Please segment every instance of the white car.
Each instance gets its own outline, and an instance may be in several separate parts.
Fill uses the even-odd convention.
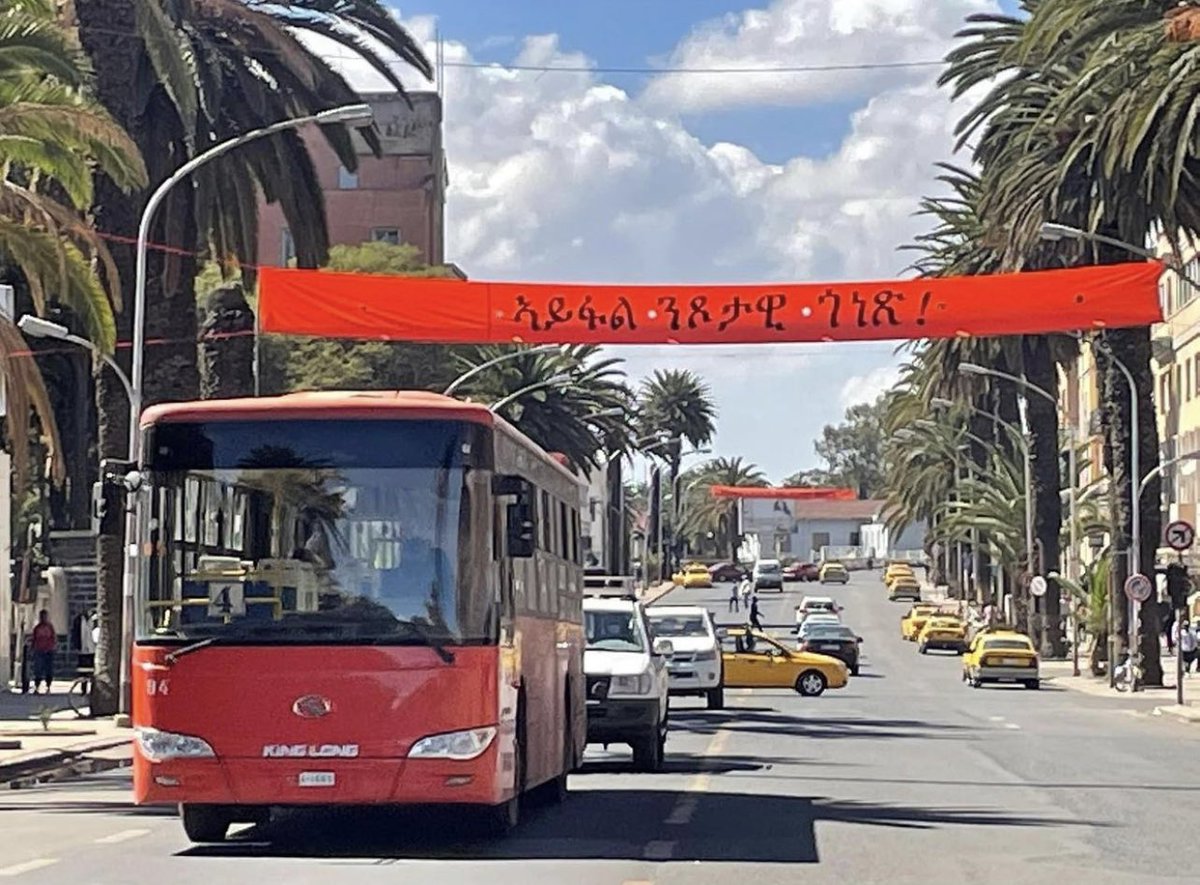
[[[647,611],[653,637],[670,640],[674,652],[668,663],[669,691],[672,696],[700,696],[706,699],[708,709],[721,709],[723,705],[723,671],[720,645],[710,611],[700,606],[664,606],[650,606]]]
[[[832,598],[825,596],[804,596],[795,609],[795,621],[797,628],[810,617],[818,614],[833,615],[835,619],[840,621],[841,608]]]
[[[774,588],[783,593],[784,587],[783,573],[780,561],[775,559],[760,559],[755,563],[752,576],[754,590]]]
[[[798,612],[795,632],[802,634],[806,631],[811,629],[819,625],[831,625],[836,626],[842,623],[840,617],[836,614],[824,612],[818,612],[809,614],[801,620]]]
[[[633,749],[635,767],[645,771],[657,771],[662,765],[668,726],[669,694],[667,663],[673,652],[672,642],[662,638],[653,641],[643,606],[635,599],[624,597],[587,597],[583,603],[586,639],[584,669],[586,682],[587,736],[588,743],[626,743]]]

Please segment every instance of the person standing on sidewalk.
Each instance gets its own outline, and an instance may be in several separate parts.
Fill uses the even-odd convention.
[[[47,695],[50,691],[53,674],[54,653],[57,645],[57,633],[49,618],[47,609],[39,611],[38,622],[32,630],[31,641],[31,648],[33,656],[33,687],[36,695],[39,682],[44,681]]]
[[[1182,659],[1182,670],[1185,674],[1190,673],[1192,665],[1197,659],[1198,636],[1196,630],[1186,619],[1177,624],[1176,635],[1177,646]]]

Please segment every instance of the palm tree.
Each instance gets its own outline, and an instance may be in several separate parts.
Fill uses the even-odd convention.
[[[705,538],[711,533],[719,550],[729,551],[731,561],[735,561],[741,540],[738,528],[736,499],[714,498],[710,492],[712,486],[765,487],[769,484],[764,473],[754,464],[744,463],[741,457],[719,457],[708,461],[680,476],[681,493],[679,527],[681,535],[697,540]]]
[[[495,410],[545,450],[562,453],[578,469],[598,468],[603,453],[625,451],[632,436],[631,417],[634,413],[633,395],[626,384],[620,358],[599,358],[600,347],[580,345],[553,351],[530,351],[527,355],[498,362],[469,379],[460,390],[461,394],[477,401],[500,404]],[[509,347],[483,346],[460,360],[464,372],[512,351]]]
[[[96,71],[95,91],[100,101],[133,138],[147,159],[149,188],[156,187],[189,158],[211,146],[252,129],[358,100],[348,82],[295,36],[298,31],[332,39],[364,60],[399,92],[403,85],[387,59],[393,55],[428,78],[432,67],[412,38],[379,0],[286,0],[277,4],[245,0],[72,0],[70,14]],[[328,237],[321,191],[303,139],[293,131],[252,143],[207,166],[171,192],[150,239],[180,252],[155,250],[148,267],[147,338],[157,343],[146,352],[145,402],[194,398],[198,395],[197,319],[194,307],[195,253],[224,262],[254,260],[259,193],[280,205],[295,240],[298,264],[316,268],[327,258]],[[93,711],[103,714],[115,710],[122,558],[119,539],[102,535],[97,546],[101,639],[97,652]],[[112,252],[123,284],[133,282],[134,253],[128,241],[136,232],[148,189],[128,195],[107,175],[96,182],[95,223],[106,234],[119,239]],[[128,416],[123,391],[103,373],[95,380],[101,456],[123,457]],[[347,169],[357,170],[357,156],[347,128],[332,124],[320,130]],[[378,134],[369,126],[358,131],[372,151],[379,152]],[[117,316],[120,337],[128,337],[132,321],[127,310]]]
[[[6,5],[0,18],[0,268],[12,274],[37,314],[62,307],[81,318],[84,334],[106,353],[112,353],[116,341],[112,299],[119,298],[119,287],[107,292],[93,269],[93,262],[104,266],[115,279],[112,257],[84,215],[93,200],[92,169],[102,170],[119,188],[130,189],[144,184],[146,174],[137,149],[127,135],[86,93],[87,61],[59,20],[50,0],[24,0]],[[9,401],[5,430],[14,459],[18,493],[26,487],[32,473],[29,416],[32,412],[47,440],[51,479],[59,482],[66,476],[58,428],[45,380],[18,331],[9,320],[0,320],[0,346]],[[74,453],[86,464],[85,453]]]

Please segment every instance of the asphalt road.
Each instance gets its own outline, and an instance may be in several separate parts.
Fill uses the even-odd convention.
[[[226,846],[192,847],[169,811],[135,808],[128,803],[128,779],[120,772],[0,796],[0,881],[49,883],[252,883],[411,882],[569,885],[780,883],[1141,883],[1196,879],[1196,828],[1200,818],[1200,732],[1190,725],[1138,714],[1140,699],[1106,700],[1057,689],[968,688],[960,682],[957,656],[920,654],[899,639],[898,620],[905,606],[886,602],[877,572],[825,591],[845,604],[845,619],[865,637],[863,674],[845,688],[811,700],[783,691],[729,692],[729,710],[709,712],[690,699],[675,704],[665,771],[651,776],[629,771],[627,753],[591,753],[564,807],[533,812],[509,839],[485,842],[445,815],[373,813],[291,815],[262,828],[244,830]],[[799,596],[822,588],[804,584],[763,595],[764,621],[787,627]],[[676,591],[663,602],[703,602],[726,623],[727,587],[704,591]]]

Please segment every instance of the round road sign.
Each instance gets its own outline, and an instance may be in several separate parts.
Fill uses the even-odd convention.
[[[1179,551],[1185,550],[1192,546],[1195,535],[1195,530],[1191,524],[1182,520],[1170,522],[1164,532],[1166,543],[1173,549]]]
[[[1153,591],[1153,585],[1148,577],[1141,574],[1133,574],[1127,579],[1124,586],[1124,591],[1126,596],[1133,601],[1141,603],[1149,599]]]
[[[1031,579],[1030,586],[1030,593],[1035,597],[1042,597],[1046,594],[1048,587],[1046,578],[1040,575],[1036,575]]]

